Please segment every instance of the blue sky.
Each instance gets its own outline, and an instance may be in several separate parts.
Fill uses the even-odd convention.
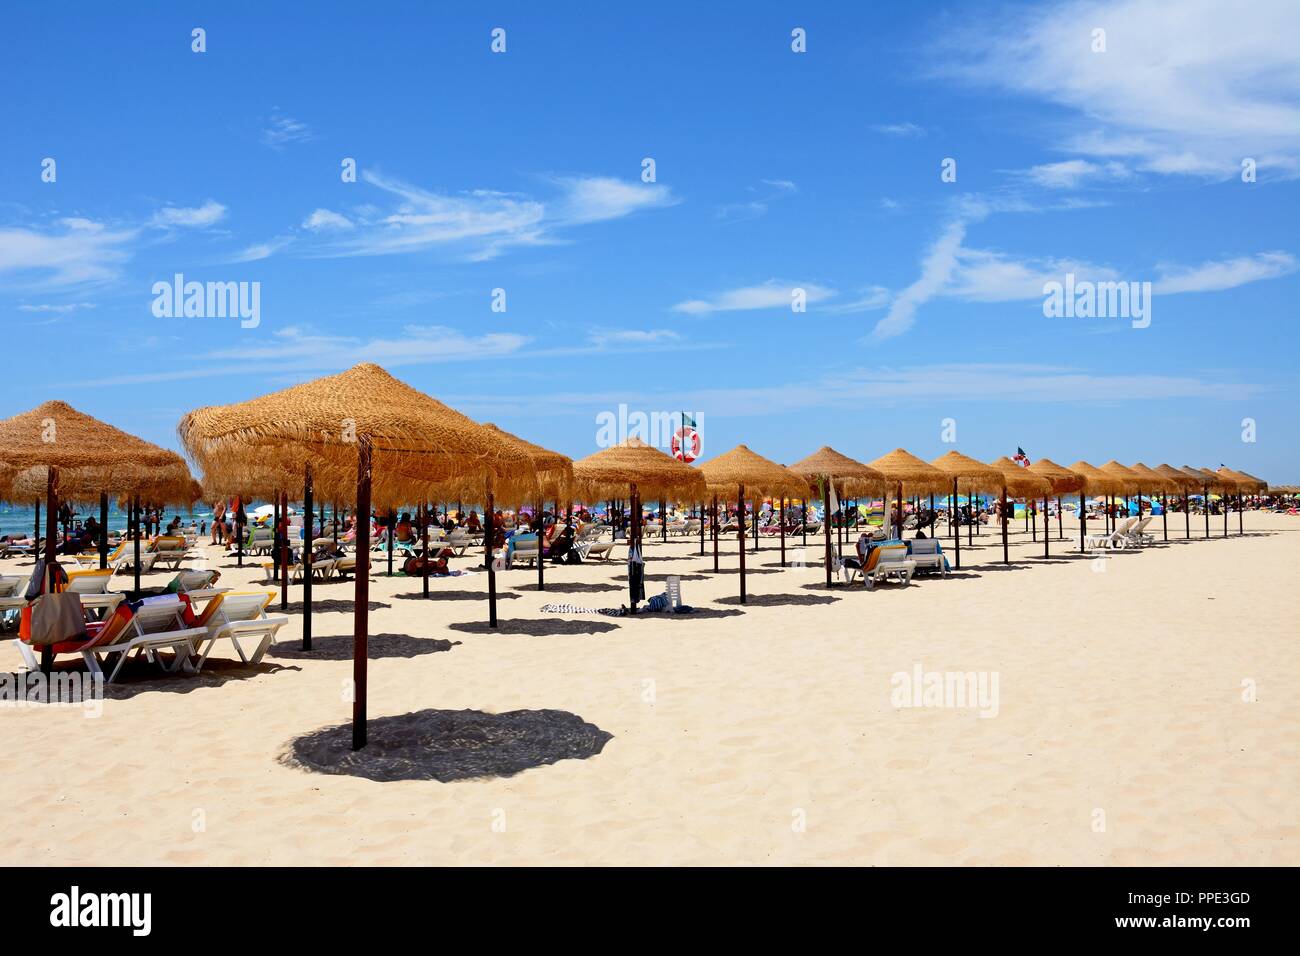
[[[0,384],[2,415],[57,397],[171,448],[177,419],[194,406],[235,401],[370,360],[466,413],[577,457],[594,451],[600,412],[689,410],[701,415],[706,457],[741,443],[786,463],[827,444],[867,461],[900,445],[929,459],[943,453],[942,420],[956,419],[957,449],[988,460],[1023,446],[1032,458],[1235,466],[1276,482],[1300,482],[1295,333],[1300,292],[1300,4],[1257,2],[1243,16],[1226,4],[805,4],[495,5],[313,3],[310,16],[253,4],[133,4],[129,14],[98,5],[13,3],[0,12],[0,61],[9,92],[0,105],[0,304],[11,363]],[[1153,283],[1150,327],[1121,318],[1045,318],[1042,286],[1070,272],[1085,280]],[[260,283],[260,325],[245,329],[234,318],[157,318],[152,287],[179,272],[188,280]],[[342,182],[340,162],[356,159],[357,182]],[[491,52],[491,30],[506,30],[506,52]],[[940,181],[943,159],[956,159],[956,182]],[[193,28],[206,30],[206,53],[191,51]],[[807,311],[791,310],[791,289],[806,291]],[[806,30],[806,53],[791,50],[793,29]],[[1257,161],[1256,182],[1241,181],[1245,157]],[[492,289],[505,289],[506,312],[492,311]],[[656,182],[641,181],[644,158],[654,158]],[[1256,442],[1242,441],[1245,418],[1256,421]],[[44,159],[55,159],[55,182],[42,182]]]

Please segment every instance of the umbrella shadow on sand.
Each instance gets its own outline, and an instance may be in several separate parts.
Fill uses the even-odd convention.
[[[625,592],[627,588],[626,584],[621,587],[612,584],[602,583],[558,582],[547,582],[541,593],[592,593]],[[520,585],[512,588],[517,591],[525,591],[538,592],[538,588],[535,583],[531,585]]]
[[[484,621],[458,622],[447,625],[450,629],[469,634],[546,636],[569,635],[583,635],[605,633],[618,629],[618,625],[591,615],[588,619],[500,619],[496,628]]]
[[[201,688],[219,687],[227,683],[284,671],[299,671],[299,667],[263,662],[253,665],[235,660],[208,658],[199,674],[178,673],[174,674],[160,674],[157,666],[142,659],[131,658],[124,666],[122,671],[113,683],[104,685],[105,699],[126,700],[142,694],[154,692],[187,694]]]
[[[442,590],[432,585],[427,599],[422,591],[407,592],[395,595],[396,599],[409,600],[428,600],[465,601],[487,600],[487,591],[449,590]],[[496,596],[498,601],[510,599],[517,599],[518,596],[507,591],[498,591]]]
[[[419,638],[405,634],[383,633],[370,635],[367,641],[367,657],[372,660],[384,658],[408,659],[429,654],[449,651],[462,642],[427,638]],[[353,635],[332,635],[313,638],[311,651],[302,651],[301,640],[278,642],[272,645],[268,651],[270,656],[280,659],[315,660],[353,660],[354,639]]]
[[[600,753],[613,735],[569,712],[556,710],[520,710],[497,714],[468,710],[455,711],[431,709],[400,715],[372,718],[367,721],[367,747],[353,752],[351,723],[327,727],[292,740],[276,759],[283,766],[318,773],[355,776],[379,782],[410,780],[449,782],[479,778],[507,777],[566,759],[587,759]]]
[[[838,602],[841,598],[827,594],[790,594],[748,594],[744,607],[808,606],[823,605]],[[715,604],[740,605],[740,600],[738,595],[714,599]]]
[[[313,596],[312,607],[313,614],[320,613],[354,613],[356,604],[354,600],[334,599],[317,600]],[[302,614],[304,607],[303,601],[290,601],[282,613]],[[370,611],[374,611],[391,608],[390,604],[377,601],[370,601],[368,605]],[[269,610],[280,611],[278,599],[272,601]]]

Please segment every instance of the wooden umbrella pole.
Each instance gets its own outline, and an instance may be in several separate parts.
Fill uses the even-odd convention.
[[[289,561],[288,529],[289,525],[287,491],[281,491],[280,496],[281,505],[280,512],[280,576],[281,598],[281,610],[287,610],[288,605]]]
[[[486,493],[485,516],[486,520],[485,529],[485,541],[484,545],[489,595],[489,623],[491,627],[497,627],[497,615],[496,582],[494,564],[495,516],[494,496],[490,483]],[[458,516],[460,511],[458,502]]]
[[[1229,515],[1230,509],[1229,496],[1225,494],[1221,496],[1221,508],[1223,515],[1223,523],[1224,527],[1223,534],[1225,538],[1229,536]]]
[[[543,545],[544,541],[544,503],[537,505],[536,523],[537,529],[537,576],[538,592],[545,591],[544,575]]]
[[[1205,536],[1207,539],[1211,536],[1210,527],[1209,500],[1209,496],[1208,485],[1203,487],[1203,510],[1205,529]]]
[[[826,587],[833,587],[832,576],[832,552],[830,522],[830,479],[828,475],[823,486],[824,521],[823,525],[825,544],[825,553],[824,558]]]
[[[719,573],[719,534],[718,501],[716,493],[712,500],[711,535],[713,546],[714,573]]]
[[[896,533],[899,540],[903,540],[903,526],[904,522],[903,511],[902,485],[899,481],[896,486],[896,502],[898,521],[898,526]]]
[[[100,569],[107,569],[108,544],[108,498],[106,492],[100,492],[100,528],[99,541]]]
[[[1239,519],[1239,535],[1244,535],[1244,519],[1243,514],[1244,508],[1243,495],[1239,492],[1237,496],[1237,508]]]
[[[784,522],[785,510],[785,498],[781,495],[780,502],[780,511],[778,515],[778,520],[780,539],[780,565],[783,569],[786,565],[785,538]]]
[[[699,504],[700,540],[700,556],[705,556],[705,537],[706,515],[706,507],[705,503],[702,499]]]
[[[1063,504],[1061,496],[1059,494],[1056,499],[1058,507],[1058,540],[1064,540],[1063,521]]]
[[[352,747],[354,751],[363,748],[367,741],[366,728],[370,538],[369,520],[372,472],[372,448],[368,436],[358,439],[357,516],[366,516],[366,520],[357,520],[354,583],[353,723],[352,734]]]
[[[303,627],[302,650],[307,652],[312,650],[312,555],[314,514],[313,485],[313,475],[311,465],[307,464],[304,470],[304,539],[302,565],[303,577]]]
[[[935,496],[932,492],[929,496],[929,531],[932,538],[934,537],[935,527],[937,516],[934,506],[934,500]]]
[[[1050,557],[1049,547],[1050,529],[1049,506],[1048,499],[1045,495],[1043,502],[1044,528],[1044,558]]]
[[[958,503],[957,499],[958,495],[958,479],[954,476],[953,481],[952,508],[949,514],[954,525],[954,536],[956,548],[955,557],[955,568],[960,570],[961,564],[960,539],[960,526],[957,516]]]
[[[1032,540],[1036,543],[1037,519],[1037,515],[1032,512],[1037,512],[1036,503],[1031,497],[1026,497],[1026,525],[1030,526],[1032,521]]]
[[[54,467],[47,467],[47,526],[45,544],[45,566],[41,589],[42,593],[50,594],[54,592],[57,580],[57,495],[58,491],[57,482],[58,469]],[[43,644],[41,648],[41,658],[40,669],[43,674],[48,675],[52,673],[54,656],[52,644]]]
[[[140,496],[136,495],[131,501],[131,509],[135,512],[135,597],[139,599],[140,593]]]
[[[39,556],[39,547],[42,540],[41,527],[41,504],[39,499],[37,499],[34,506],[35,518],[35,526],[33,540],[35,542],[34,549],[35,554]],[[128,515],[128,529],[130,520]]]
[[[1167,492],[1161,492],[1162,512],[1163,538],[1166,542],[1168,539],[1168,523],[1167,518],[1168,514],[1167,501]]]
[[[1080,532],[1080,552],[1086,552],[1086,526],[1087,516],[1084,490],[1080,488],[1079,495],[1079,510]]]
[[[1183,500],[1183,508],[1185,519],[1185,539],[1190,539],[1190,518],[1189,495],[1188,491],[1184,487]]]
[[[387,514],[385,539],[387,555],[387,577],[393,577],[393,563],[395,547],[395,543],[396,511],[391,506]]]
[[[760,503],[757,495],[753,502],[752,511],[754,528],[753,531],[753,549],[756,553],[759,549],[759,521]]]
[[[739,484],[738,489],[738,532],[740,565],[740,600],[742,604],[746,603],[746,575],[744,494],[744,484]]]
[[[666,543],[666,526],[667,522],[666,503],[665,499],[661,497],[659,500],[659,515],[660,521],[661,541]]]
[[[1007,500],[1006,495],[1006,488],[1004,484],[1001,494],[1001,514],[1002,540],[1004,555],[1004,564],[1009,563],[1008,542],[1007,536],[1008,530]]]
[[[422,584],[422,593],[424,598],[429,598],[429,573],[428,508],[426,502],[421,501],[418,514],[421,548]],[[435,525],[436,523],[436,506],[435,508]]]

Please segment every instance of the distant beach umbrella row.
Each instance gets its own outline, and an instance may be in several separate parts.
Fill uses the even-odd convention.
[[[314,499],[356,508],[353,746],[365,745],[371,505],[384,510],[415,501],[426,558],[428,502],[477,499],[485,504],[485,546],[490,625],[496,625],[495,506],[532,505],[539,516],[547,501],[562,503],[629,497],[632,507],[631,546],[640,549],[642,499],[700,503],[712,497],[716,571],[719,497],[737,500],[741,601],[745,602],[746,500],[752,500],[756,548],[760,500],[780,501],[781,564],[785,561],[785,503],[792,498],[805,504],[812,493],[823,498],[827,585],[832,575],[832,499],[893,495],[901,519],[905,494],[924,496],[947,495],[960,568],[960,528],[955,516],[960,495],[1000,494],[1004,561],[1008,561],[1008,498],[1042,501],[1045,526],[1048,497],[1079,494],[1082,548],[1086,534],[1084,495],[1119,496],[1159,497],[1182,494],[1186,513],[1190,494],[1217,492],[1226,497],[1265,492],[1267,483],[1243,472],[1108,462],[1099,469],[1081,460],[1067,469],[1046,458],[1026,468],[1006,457],[987,464],[953,450],[928,463],[900,448],[864,465],[826,445],[787,468],[741,445],[695,468],[634,437],[575,462],[566,456],[469,418],[369,363],[240,403],[196,409],[179,422],[180,441],[204,477],[199,484],[181,457],[55,401],[0,422],[0,500],[38,502],[44,497],[47,506],[46,561],[54,565],[58,503],[99,499],[106,526],[108,493],[127,497],[138,550],[140,505],[190,504],[199,499],[274,500],[277,519],[287,513],[291,490],[307,512],[304,549],[304,649],[310,649],[312,517]],[[282,600],[287,600],[288,542],[277,521]],[[539,533],[538,585],[545,586]],[[106,527],[102,528],[101,557],[106,554]]]

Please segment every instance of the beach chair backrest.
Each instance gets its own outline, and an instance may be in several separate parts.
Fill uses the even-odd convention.
[[[181,628],[180,617],[183,610],[182,602],[178,600],[156,601],[146,600],[134,613],[131,622],[136,631],[141,634],[159,633]]]
[[[875,564],[876,568],[889,563],[899,563],[907,559],[907,545],[897,544],[899,545],[887,545],[874,549],[873,554],[878,556]]]
[[[1142,518],[1130,529],[1130,533],[1139,533],[1144,531],[1147,526],[1153,520],[1153,516],[1148,515],[1148,516]]]
[[[70,571],[68,575],[69,580],[64,590],[69,593],[86,594],[101,594],[107,592],[107,586],[114,573],[112,569],[87,569]]]
[[[266,591],[254,591],[252,592],[233,592],[218,596],[214,601],[219,600],[218,612],[221,623],[230,623],[260,619],[265,616],[264,611],[266,607],[275,596],[274,592]],[[208,621],[209,624],[218,622]]]
[[[219,574],[214,570],[209,569],[205,570],[187,570],[178,572],[176,579],[178,592],[185,592],[207,588],[213,584]]]
[[[1137,522],[1137,518],[1130,517],[1123,519],[1116,525],[1116,534],[1126,534],[1132,531],[1133,527]]]
[[[937,553],[939,543],[937,539],[929,538],[924,539],[916,539],[911,542],[911,551],[913,554],[926,555]]]

